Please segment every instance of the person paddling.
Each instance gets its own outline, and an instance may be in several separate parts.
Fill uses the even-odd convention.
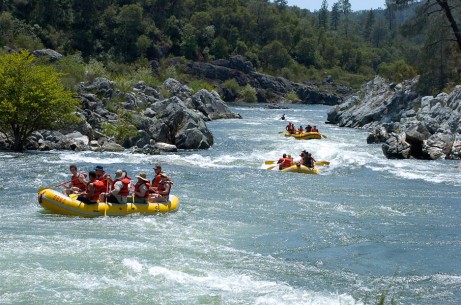
[[[105,175],[108,180],[109,185],[111,185],[112,189],[109,193],[102,193],[100,197],[100,201],[105,201],[107,197],[107,201],[112,203],[127,204],[127,197],[129,193],[129,189],[130,179],[124,176],[123,170],[117,170],[114,178],[112,181],[109,175]]]
[[[138,179],[138,180],[134,187],[134,191],[132,195],[133,197],[134,195],[134,202],[137,203],[147,203],[147,201],[149,197],[149,190],[150,184],[148,179],[147,178],[146,173],[142,172],[141,173],[135,177]]]
[[[82,194],[78,196],[77,200],[87,204],[93,204],[97,203],[98,200],[101,193],[103,193],[106,189],[104,181],[98,180],[96,179],[97,175],[95,171],[90,171],[88,174],[89,178],[89,182],[87,185],[87,190],[85,194]]]
[[[151,193],[155,193],[157,190],[159,182],[160,184],[161,176],[159,176],[163,173],[162,170],[162,168],[160,164],[158,164],[152,169],[154,169],[155,175],[152,181],[149,191]]]
[[[277,164],[279,164],[279,170],[281,170],[285,168],[290,167],[292,162],[290,158],[284,153],[280,159],[278,160]]]
[[[86,178],[86,174],[82,173],[78,173],[78,171],[77,166],[72,164],[69,167],[70,172],[72,173],[71,180],[68,186],[64,189],[63,193],[67,195],[68,196],[71,194],[77,194],[84,193],[86,190],[86,185],[87,183],[85,179]]]
[[[151,195],[149,199],[149,202],[157,202],[159,203],[164,202],[168,202],[169,200],[169,196],[171,188],[172,182],[169,178],[169,177],[162,173],[163,174],[160,174],[161,179],[158,185],[158,188],[157,193]]]

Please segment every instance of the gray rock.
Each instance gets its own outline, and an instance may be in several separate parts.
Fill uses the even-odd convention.
[[[240,114],[233,113],[225,103],[220,97],[218,93],[214,91],[210,92],[204,89],[202,89],[196,93],[189,99],[184,102],[191,108],[199,111],[209,120],[223,119],[236,118],[241,118]]]
[[[49,57],[50,61],[52,62],[60,60],[63,56],[63,55],[51,49],[42,49],[40,50],[34,50],[32,53],[37,57],[42,57],[46,56]]]
[[[192,89],[185,85],[183,85],[178,81],[172,78],[168,78],[161,86],[173,95],[183,100],[188,98],[192,95],[193,91]]]
[[[397,135],[399,134],[391,134],[387,141],[382,145],[382,149],[385,156],[390,159],[406,159],[410,157],[410,151],[411,147],[405,140],[405,135],[403,134]]]
[[[155,143],[154,148],[155,148],[161,151],[170,152],[177,152],[177,150],[178,150],[176,146],[171,144],[159,142],[157,143]]]
[[[108,152],[122,152],[126,149],[124,147],[114,142],[106,142],[100,147],[101,151]]]

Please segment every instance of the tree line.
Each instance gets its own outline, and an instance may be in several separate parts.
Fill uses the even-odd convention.
[[[422,93],[436,93],[453,86],[460,81],[460,49],[456,42],[456,26],[459,22],[461,0],[427,0],[420,2],[397,0],[383,0],[383,9],[353,12],[349,0],[339,0],[330,4],[327,0],[315,12],[286,5],[288,1],[246,0],[68,0],[0,0],[0,45],[20,49],[51,48],[65,55],[79,54],[85,62],[99,62],[107,68],[116,64],[134,65],[141,61],[155,61],[161,64],[173,57],[182,57],[186,59],[206,62],[239,54],[245,56],[261,72],[283,76],[294,81],[321,81],[329,74],[336,81],[355,87],[379,74],[394,81],[399,81],[421,74],[420,89]]]

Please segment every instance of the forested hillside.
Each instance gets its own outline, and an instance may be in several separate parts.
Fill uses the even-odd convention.
[[[43,48],[49,48],[110,72],[124,73],[125,69],[142,66],[148,62],[158,64],[161,71],[171,70],[171,58],[180,57],[189,60],[206,62],[239,54],[250,60],[258,71],[287,78],[294,81],[321,81],[330,74],[334,81],[354,87],[378,74],[396,81],[400,81],[418,74],[423,74],[421,90],[428,93],[451,87],[459,81],[460,52],[450,39],[443,14],[426,14],[417,11],[423,4],[402,7],[396,2],[413,2],[409,1],[383,1],[384,10],[352,12],[348,0],[341,0],[330,4],[325,0],[321,8],[315,12],[287,6],[286,1],[244,0],[79,0],[0,0],[0,45],[13,49],[25,48],[31,50]]]

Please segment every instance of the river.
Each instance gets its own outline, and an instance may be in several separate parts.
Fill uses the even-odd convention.
[[[461,169],[458,161],[389,160],[383,156],[380,145],[366,145],[366,131],[325,125],[327,105],[297,105],[284,110],[270,110],[258,105],[233,105],[232,110],[242,115],[242,120],[220,120],[207,123],[216,141],[210,150],[184,151],[156,156],[122,153],[68,152],[63,151],[18,153],[0,152],[0,166],[4,181],[1,185],[0,244],[0,304],[342,304],[378,304],[382,294],[387,304],[461,304]],[[172,192],[182,200],[178,212],[151,216],[105,217],[89,219],[56,215],[43,210],[37,202],[37,189],[69,180],[69,164],[75,164],[86,173],[101,164],[112,176],[117,169],[126,169],[132,177],[144,170],[152,180],[153,166],[159,162],[174,182]],[[284,152],[298,157],[303,148],[313,153],[317,161],[331,161],[330,165],[319,167],[320,175],[307,175],[263,170],[263,161],[278,159]],[[284,137],[285,121],[279,120],[283,113],[295,126],[316,125],[327,138],[307,141]]]

